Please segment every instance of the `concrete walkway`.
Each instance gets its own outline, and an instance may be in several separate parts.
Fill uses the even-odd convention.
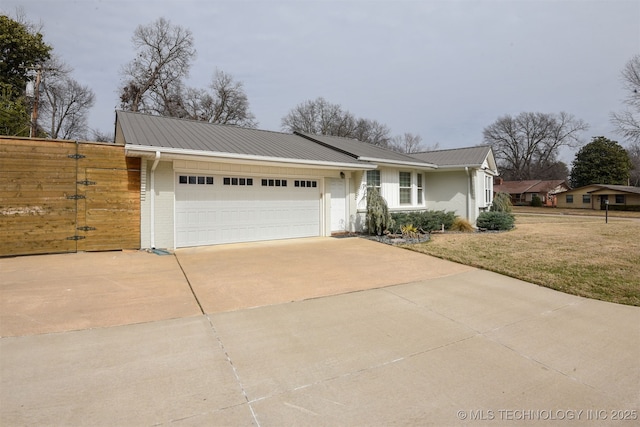
[[[617,305],[568,295],[506,277],[360,239],[307,239],[292,241],[181,250],[176,255],[160,256],[139,252],[93,253],[0,259],[0,425],[116,425],[271,426],[294,425],[637,425],[640,414],[640,308]],[[347,263],[363,254],[368,264]]]

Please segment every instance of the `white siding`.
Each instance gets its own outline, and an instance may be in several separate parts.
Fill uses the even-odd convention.
[[[489,208],[491,201],[486,199],[486,190],[488,184],[492,195],[492,176],[480,169],[471,169],[467,172],[463,169],[452,171],[418,171],[407,169],[399,169],[381,168],[381,192],[391,211],[432,210],[454,211],[457,216],[468,219],[474,225],[480,212]],[[366,211],[366,174],[361,174],[357,180],[359,184],[356,190],[357,218],[358,225],[355,230],[361,231]],[[400,205],[399,200],[399,171],[412,172],[412,205]],[[421,173],[423,177],[423,193],[424,203],[420,205],[417,204],[417,173]]]
[[[153,198],[151,194],[152,189],[151,172],[153,161],[142,161],[142,173],[147,174],[144,180],[145,184],[141,198],[141,248],[148,248],[153,247],[151,228],[151,213],[153,210],[151,204],[154,200],[155,208],[155,247],[173,249],[174,243],[173,222],[174,202],[173,189],[174,191],[173,169],[172,162],[159,162],[155,171],[155,189]]]
[[[160,162],[155,171],[155,246],[158,248],[174,248],[174,177],[173,166],[171,162]]]
[[[141,247],[148,248],[152,246],[151,219],[151,203],[155,198],[155,236],[155,248],[175,249],[175,202],[176,172],[193,172],[213,174],[231,174],[248,176],[297,178],[310,177],[317,179],[320,193],[321,221],[320,231],[322,235],[330,235],[331,226],[330,209],[330,192],[327,186],[328,178],[340,178],[340,170],[330,170],[311,168],[289,167],[279,167],[250,164],[238,164],[217,162],[177,160],[159,162],[155,171],[155,195],[151,198],[151,168],[154,160],[142,160],[141,182]],[[353,184],[358,181],[352,177],[363,175],[359,172],[355,173],[345,172],[345,177],[348,187],[348,213],[350,230],[355,230],[359,221],[356,215],[355,208],[356,189]]]
[[[141,225],[141,248],[150,248],[150,220],[149,222],[150,214],[149,189],[149,174],[150,164],[146,159],[141,159]]]
[[[469,178],[464,170],[463,171],[441,172],[431,172],[426,174],[425,193],[426,205],[428,210],[438,210],[453,211],[459,216],[463,218],[467,218],[467,198]]]
[[[398,169],[392,168],[379,168],[381,184],[380,193],[387,203],[390,210],[409,210],[407,211],[425,209],[424,195],[424,191],[426,187],[426,173],[423,171],[418,171],[407,168]],[[411,175],[411,204],[400,204],[400,172],[409,172]],[[359,183],[357,191],[357,196],[356,203],[359,211],[366,210],[366,173],[362,173],[356,181]],[[422,174],[423,194],[423,203],[417,204],[417,173]]]

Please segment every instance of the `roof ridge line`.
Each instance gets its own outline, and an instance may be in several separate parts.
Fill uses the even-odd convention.
[[[314,138],[313,139],[313,135],[307,134],[302,133],[298,131],[294,131],[292,134],[298,136],[313,142],[330,149],[340,152],[349,156],[357,160],[360,156],[354,154],[342,149],[338,148]],[[358,141],[357,139],[353,141]],[[346,139],[348,138],[343,138]]]

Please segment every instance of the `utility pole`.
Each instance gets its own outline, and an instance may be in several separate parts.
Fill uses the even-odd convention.
[[[34,90],[34,100],[31,117],[30,137],[35,137],[37,134],[37,121],[38,117],[39,97],[40,92],[39,87],[41,82],[42,66],[37,64],[35,67],[36,74],[36,78]]]

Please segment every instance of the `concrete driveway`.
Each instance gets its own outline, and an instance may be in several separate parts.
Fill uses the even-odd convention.
[[[324,238],[188,249],[166,256],[135,252],[89,253],[0,259],[0,425],[262,425],[637,425],[640,402],[640,309],[571,296],[499,275],[361,239]]]

